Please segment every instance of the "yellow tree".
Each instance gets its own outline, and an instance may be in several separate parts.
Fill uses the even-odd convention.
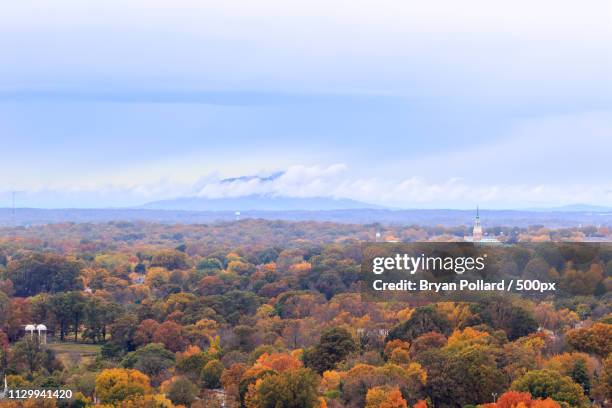
[[[131,399],[123,402],[117,405],[118,407],[123,408],[174,408],[174,404],[162,394],[157,394],[153,395],[138,396]]]
[[[402,396],[401,392],[398,388],[378,387],[370,388],[366,395],[366,401],[365,408],[408,408],[407,402]]]
[[[462,331],[456,329],[448,339],[447,345],[447,349],[452,350],[456,350],[476,344],[485,345],[491,343],[491,338],[488,333],[479,331],[474,329],[469,326]]]
[[[325,371],[322,376],[322,380],[320,384],[321,390],[325,392],[335,391],[339,389],[340,385],[345,373],[337,371],[331,370],[333,371]]]
[[[135,396],[149,394],[151,390],[150,381],[146,375],[137,370],[130,369],[115,368],[103,370],[97,377],[95,383],[96,394],[102,403],[114,403],[128,399]]]

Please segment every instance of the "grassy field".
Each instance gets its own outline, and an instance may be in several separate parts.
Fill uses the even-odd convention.
[[[55,352],[57,358],[67,367],[79,366],[90,362],[100,350],[100,346],[98,345],[65,342],[61,343],[52,343],[48,344],[48,347]]]

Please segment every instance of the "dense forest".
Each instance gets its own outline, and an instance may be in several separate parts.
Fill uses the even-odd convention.
[[[363,301],[359,287],[361,243],[378,239],[395,242],[458,241],[470,233],[469,227],[432,227],[245,220],[207,225],[191,225],[120,222],[97,224],[58,224],[0,229],[0,372],[5,374],[10,389],[70,389],[74,394],[72,399],[2,400],[0,407],[109,406],[140,407],[353,408],[440,407],[535,408],[612,406],[612,252],[603,252],[584,269],[570,262],[555,263],[543,256],[530,261],[543,263],[546,276],[539,278],[558,283],[558,292],[533,298],[484,294],[464,301],[417,295],[412,301]],[[608,229],[592,227],[557,229],[535,226],[527,228],[497,227],[485,231],[505,243],[585,240],[610,236]],[[533,268],[519,262],[511,274],[530,278]],[[46,330],[26,331],[29,324],[45,326]]]

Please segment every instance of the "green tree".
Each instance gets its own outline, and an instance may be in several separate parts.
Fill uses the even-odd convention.
[[[121,306],[113,302],[110,302],[94,296],[93,298],[86,302],[84,310],[84,318],[85,330],[82,337],[90,339],[95,343],[106,340],[107,328],[121,312]]]
[[[16,295],[25,297],[34,295],[41,292],[49,292],[54,293],[82,289],[82,285],[79,277],[82,266],[80,262],[63,256],[47,253],[40,253],[34,252],[26,255],[16,260],[9,262],[7,270],[8,278],[13,282]]]
[[[114,323],[110,326],[111,344],[123,351],[133,351],[135,348],[134,338],[137,325],[136,317],[130,314],[126,314],[117,318]]]
[[[331,299],[334,295],[346,291],[346,287],[342,281],[340,277],[336,271],[330,271],[321,274],[318,278],[315,284],[315,288],[325,295],[327,300]]]
[[[39,343],[38,338],[27,336],[13,345],[12,349],[10,365],[12,366],[14,371],[21,372],[28,372],[30,375],[42,369],[52,372],[61,368],[61,363],[55,357],[53,352]]]
[[[504,330],[511,341],[527,335],[537,330],[538,326],[537,322],[530,313],[521,307],[512,303],[505,298],[501,297],[495,297],[474,305],[472,308],[472,313],[478,313],[483,321],[485,323],[496,329]]]
[[[198,392],[197,386],[187,379],[183,377],[179,377],[171,383],[168,392],[167,396],[173,403],[177,405],[190,406],[192,402],[196,399]]]
[[[201,261],[198,263],[197,268],[198,270],[202,270],[210,273],[214,273],[219,271],[223,269],[223,264],[216,258],[212,258],[208,257],[210,258],[205,258]]]
[[[569,377],[563,376],[558,372],[550,370],[535,370],[528,372],[522,377],[514,381],[511,386],[512,390],[528,392],[535,398],[541,398],[543,399],[550,398],[556,401],[565,402],[572,407],[589,407],[589,401],[585,396],[582,388]]]
[[[196,381],[200,376],[203,369],[207,363],[213,360],[213,357],[206,352],[200,352],[183,358],[178,360],[176,368],[178,372],[188,377],[192,381]]]
[[[421,350],[418,355],[418,361],[427,370],[427,380],[425,388],[425,392],[429,397],[435,407],[453,407],[455,391],[457,387],[456,383],[456,378],[452,376],[449,367],[448,359],[449,359],[448,353],[440,348],[430,348],[425,350]]]
[[[475,344],[455,351],[449,349],[447,362],[448,376],[453,379],[454,388],[453,392],[455,401],[461,404],[473,403],[474,404],[487,402],[492,393],[500,393],[505,389],[507,385],[504,374],[497,366],[496,357],[500,352],[492,347]]]
[[[173,366],[175,362],[175,354],[164,348],[163,344],[156,343],[152,343],[127,354],[122,361],[121,364],[124,368],[132,368],[136,369],[150,377],[156,377],[166,370]]]
[[[8,337],[5,333],[0,330],[0,372],[5,372],[6,369],[8,364],[9,342]]]
[[[69,332],[71,325],[75,334],[75,342],[77,339],[79,328],[84,308],[84,300],[82,296],[79,292],[68,292],[53,295],[49,300],[49,304],[51,312],[60,329],[60,339],[64,342],[66,334]]]
[[[267,375],[253,387],[247,396],[247,406],[250,408],[313,408],[318,405],[317,391],[318,379],[314,372],[308,369],[297,369],[283,372],[284,373]]]
[[[340,328],[332,328],[323,332],[319,342],[315,347],[307,351],[304,356],[304,364],[308,367],[313,369],[319,373],[332,369],[347,356],[351,353],[357,350],[357,346],[351,335],[346,329]]]
[[[74,341],[77,342],[79,330],[81,325],[84,314],[85,309],[86,301],[83,296],[80,292],[69,292],[61,295],[67,297],[67,303],[69,310],[71,322],[74,334]]]
[[[406,321],[397,325],[390,330],[387,340],[399,339],[405,341],[411,341],[420,336],[426,333],[433,332],[438,332],[448,336],[451,330],[451,325],[447,318],[436,310],[434,306],[424,306],[416,309],[410,318]]]
[[[570,377],[578,384],[583,388],[584,392],[588,395],[591,389],[591,385],[590,378],[588,374],[586,365],[584,359],[578,359],[575,363],[570,373]]]
[[[209,296],[204,299],[205,305],[210,307],[225,318],[232,324],[236,324],[243,315],[251,315],[255,313],[257,309],[261,304],[261,299],[253,293],[247,291],[233,290],[221,295]]]
[[[201,378],[203,383],[206,388],[212,389],[219,388],[221,384],[220,383],[221,376],[223,372],[224,368],[223,364],[218,360],[212,360],[205,364],[201,372]]]
[[[163,267],[169,270],[180,269],[186,269],[188,266],[188,260],[186,254],[182,252],[175,250],[164,250],[159,252],[153,256],[151,262],[151,266],[158,267]]]
[[[45,322],[45,324],[49,323],[49,326],[55,325],[54,318],[51,305],[51,300],[52,296],[47,293],[40,293],[40,294],[30,297],[29,300],[31,307],[31,315],[32,321],[37,322]]]

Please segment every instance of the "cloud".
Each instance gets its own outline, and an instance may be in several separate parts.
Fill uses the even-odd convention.
[[[202,185],[197,193],[198,197],[215,198],[236,197],[257,194],[264,194],[277,196],[308,197],[334,196],[334,187],[343,183],[341,176],[347,170],[347,166],[343,164],[334,164],[329,166],[308,166],[300,165],[292,166],[273,177],[243,177],[229,180],[219,178],[215,180],[207,177],[205,184],[201,180],[197,184]]]
[[[228,179],[214,173],[203,178],[192,184],[182,184],[166,180],[153,183],[126,185],[107,185],[22,191],[18,196],[18,207],[87,207],[91,208],[133,206],[156,200],[183,197],[221,198],[246,196],[254,194],[293,197],[322,197],[349,198],[369,203],[399,208],[471,208],[477,205],[490,208],[500,208],[553,207],[561,205],[582,203],[612,206],[611,183],[588,184],[584,183],[563,184],[561,179],[558,184],[516,183],[481,184],[454,177],[435,182],[422,177],[413,176],[389,178],[375,177],[358,177],[351,173],[349,165],[339,163],[330,165],[296,165],[279,172]],[[8,204],[11,195],[8,191],[0,194],[0,200]]]
[[[356,177],[346,164],[339,163],[327,166],[292,166],[273,177],[254,177],[236,178],[229,182],[219,177],[206,179],[205,183],[201,181],[196,195],[201,197],[212,198],[235,197],[258,194],[277,196],[349,198],[371,203],[403,208],[471,208],[477,204],[497,208],[521,208],[533,206],[553,206],[578,203],[588,203],[612,205],[612,198],[609,193],[609,183],[564,183],[562,178],[557,184],[504,182],[495,184],[473,182],[457,177],[448,178],[435,182],[419,176],[400,177]]]

